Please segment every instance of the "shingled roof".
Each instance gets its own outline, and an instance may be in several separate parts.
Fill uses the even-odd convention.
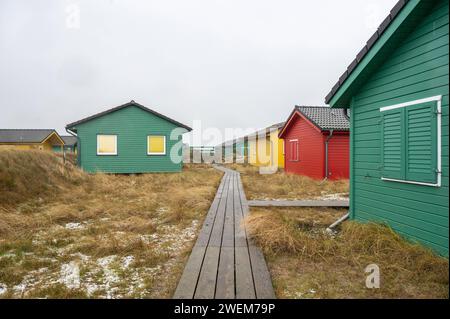
[[[328,104],[350,75],[356,68],[366,55],[373,46],[382,35],[389,26],[394,20],[395,18],[405,6],[409,0],[399,0],[396,4],[375,32],[369,39],[367,42],[347,68],[345,72],[341,75],[337,83],[333,86],[331,90],[325,98],[325,103]]]
[[[339,131],[349,131],[349,118],[346,113],[345,109],[335,109],[325,106],[295,106],[294,110],[290,114],[286,123],[280,131],[279,136],[281,139],[285,133],[287,128],[292,121],[291,120],[294,114],[298,112],[314,125],[322,131],[334,130]]]
[[[322,130],[328,130],[332,129],[337,130],[349,130],[349,119],[344,109],[333,109],[329,107],[313,106],[296,106],[295,109],[301,113],[311,121],[315,125]]]
[[[0,129],[0,143],[40,143],[44,141],[49,135],[53,133],[58,133],[53,129]]]
[[[161,118],[178,126],[184,128],[188,131],[192,131],[192,128],[168,117],[164,115],[146,107],[138,103],[133,100],[129,102],[124,104],[93,115],[72,123],[66,125],[66,129],[71,129],[75,126],[92,120],[111,113],[122,109],[131,106],[135,106],[143,110]]]

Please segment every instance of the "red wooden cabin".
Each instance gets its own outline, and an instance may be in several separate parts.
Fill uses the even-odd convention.
[[[322,179],[326,177],[330,179],[349,179],[349,118],[343,109],[333,109],[325,107],[296,106],[290,115],[278,136],[284,140],[285,152],[285,172],[308,176],[317,179]]]

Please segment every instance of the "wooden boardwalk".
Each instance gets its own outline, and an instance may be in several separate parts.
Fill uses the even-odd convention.
[[[252,200],[248,201],[248,205],[252,207],[336,207],[349,208],[349,200]]]
[[[216,168],[225,172],[216,195],[207,215],[202,228],[187,263],[174,295],[174,298],[197,299],[231,299],[235,298],[244,299],[266,299],[275,297],[269,272],[261,250],[253,244],[247,236],[247,232],[242,222],[249,212],[249,208],[242,185],[240,173],[218,166]]]

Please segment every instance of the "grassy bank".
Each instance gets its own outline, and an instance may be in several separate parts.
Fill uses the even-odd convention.
[[[48,297],[65,298],[69,297],[118,298],[124,297],[163,298],[171,297],[191,247],[220,182],[221,173],[207,166],[195,165],[185,167],[181,173],[167,174],[119,175],[88,175],[69,163],[64,164],[54,155],[36,151],[1,151],[0,156],[0,297],[7,298],[30,297]]]
[[[354,222],[345,222],[335,236],[325,233],[326,228],[346,211],[330,209],[272,209],[253,209],[247,223],[251,235],[264,252],[269,266],[277,296],[281,298],[448,298],[449,267],[447,259],[439,257],[422,246],[408,242],[390,229],[382,225],[370,224],[365,225]],[[365,283],[367,274],[364,269],[370,264],[378,264],[381,275],[380,289],[367,289]]]

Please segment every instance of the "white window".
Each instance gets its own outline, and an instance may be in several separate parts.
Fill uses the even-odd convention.
[[[166,153],[166,137],[164,136],[154,135],[150,135],[148,136],[147,137],[147,154],[150,155],[165,155]]]
[[[381,141],[382,180],[415,184],[431,186],[441,186],[441,96],[427,98],[380,108],[381,116],[382,114]]]
[[[97,135],[97,155],[117,155],[117,135]]]

